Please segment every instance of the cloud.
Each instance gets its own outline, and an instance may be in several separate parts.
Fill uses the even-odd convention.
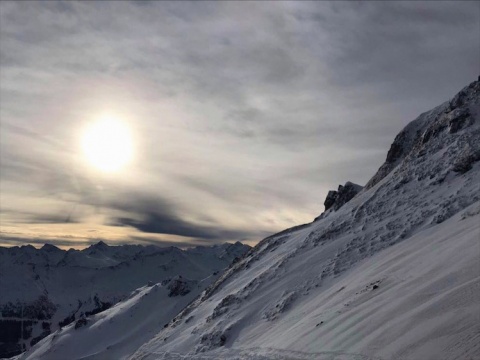
[[[0,81],[0,166],[2,206],[24,212],[21,206],[32,206],[31,213],[51,214],[51,222],[64,210],[77,205],[73,217],[88,230],[94,225],[87,220],[100,213],[125,236],[143,234],[169,234],[190,240],[220,242],[225,238],[259,240],[262,234],[306,222],[318,215],[327,191],[348,180],[364,184],[381,164],[395,135],[414,117],[444,101],[478,76],[480,11],[476,2],[290,2],[203,2],[0,2]],[[135,165],[116,177],[104,177],[89,169],[77,147],[83,126],[107,110],[127,120],[137,140]]]
[[[193,239],[189,241],[169,241],[161,239],[155,238],[150,238],[143,236],[133,236],[127,241],[125,241],[125,245],[133,242],[138,243],[144,245],[152,245],[162,247],[169,247],[171,246],[181,248],[189,248],[197,246],[210,246],[212,245],[211,241],[205,240],[201,240]]]
[[[3,207],[2,213],[7,215],[12,216],[16,219],[16,223],[23,224],[64,224],[79,223],[80,219],[73,216],[71,212],[60,214],[51,213],[45,214],[5,209]]]
[[[48,243],[60,247],[64,247],[81,248],[89,246],[101,241],[105,240],[100,238],[94,239],[86,239],[78,238],[64,239],[44,237],[31,237],[13,236],[7,235],[0,233],[0,242],[1,246],[7,245],[12,246],[33,245],[40,246]]]
[[[130,216],[118,217],[113,217],[109,225],[118,226],[129,226],[137,229],[142,232],[149,233],[176,235],[190,238],[205,239],[215,242],[223,242],[227,240],[247,240],[254,236],[261,236],[266,233],[258,230],[254,231],[250,230],[233,230],[218,226],[201,225],[190,221],[186,221],[184,216],[177,214],[177,208],[167,200],[157,196],[153,197],[142,194],[134,193],[128,193],[121,197],[122,201],[115,200],[105,204],[106,207],[130,214]]]
[[[42,246],[45,244],[51,244],[59,247],[68,248],[84,248],[95,244],[102,241],[110,246],[118,246],[136,243],[147,246],[152,245],[160,247],[170,247],[187,248],[197,246],[207,246],[212,244],[207,241],[203,242],[187,241],[183,242],[177,241],[168,241],[155,238],[148,238],[137,236],[133,236],[126,240],[120,240],[112,241],[108,239],[97,238],[93,239],[63,239],[47,237],[32,237],[12,236],[0,234],[0,247],[5,246],[12,246],[33,245],[37,247]]]
[[[254,235],[258,236],[260,232],[233,230],[204,226],[196,225],[192,223],[186,222],[179,218],[165,216],[162,214],[148,213],[143,215],[141,220],[122,217],[114,219],[110,224],[116,226],[130,226],[143,232],[150,233],[177,235],[187,237],[203,239],[208,239],[212,242],[231,240],[243,241],[251,239]]]

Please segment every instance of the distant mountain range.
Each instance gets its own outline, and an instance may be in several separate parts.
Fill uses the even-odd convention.
[[[178,293],[171,291],[166,295],[184,297],[179,303],[186,304],[217,277],[219,272],[230,265],[232,261],[241,257],[251,248],[240,243],[194,248],[184,250],[174,247],[162,248],[151,245],[147,246],[135,245],[109,246],[102,241],[83,250],[70,249],[66,251],[49,244],[37,249],[30,245],[18,247],[0,247],[0,357],[15,355],[29,348],[45,336],[85,316],[89,316],[102,311],[125,299],[136,289],[149,284],[163,283],[168,285],[178,282],[188,284],[188,288]],[[162,320],[167,322],[171,319],[167,316]],[[163,306],[160,298],[158,305]]]

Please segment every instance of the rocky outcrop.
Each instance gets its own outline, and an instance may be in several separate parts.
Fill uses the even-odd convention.
[[[369,180],[365,187],[366,191],[374,186],[382,180],[398,166],[408,157],[422,157],[428,152],[434,152],[442,149],[442,142],[435,141],[444,135],[455,134],[473,125],[475,121],[474,114],[478,109],[478,99],[480,95],[480,81],[475,81],[460,91],[455,97],[430,111],[422,114],[415,120],[406,126],[396,137],[389,150],[385,161],[374,176]],[[463,158],[458,160],[458,166],[453,170],[462,173],[468,170],[474,162],[478,161],[479,156],[476,149],[473,149],[471,153]]]
[[[182,276],[177,276],[171,280],[167,287],[169,291],[168,297],[172,297],[179,296],[183,296],[187,294],[191,291],[191,288],[196,282],[182,278]]]
[[[480,160],[480,149],[474,149],[468,146],[458,157],[453,166],[452,170],[458,173],[463,174],[472,169],[474,163]]]
[[[328,192],[327,196],[324,203],[325,211],[326,211],[332,208],[335,211],[342,207],[346,203],[349,201],[358,193],[364,188],[357,184],[351,182],[347,182],[344,186],[340,185],[339,186],[337,191],[332,190]]]

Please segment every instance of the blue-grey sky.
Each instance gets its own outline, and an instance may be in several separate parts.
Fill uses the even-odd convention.
[[[239,240],[254,243],[272,232],[310,221],[323,211],[323,201],[328,191],[349,180],[363,185],[380,166],[395,135],[416,116],[448,99],[480,74],[480,2],[377,2],[159,2],[92,1],[84,2],[1,2],[0,14],[0,245],[49,242],[66,247],[82,247],[96,241],[152,243],[163,245],[207,244]],[[80,148],[86,128],[106,114],[128,126],[134,149],[131,160],[117,172],[105,173],[94,167]]]

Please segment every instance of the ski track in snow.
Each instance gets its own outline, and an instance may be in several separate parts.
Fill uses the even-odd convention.
[[[334,351],[310,353],[269,348],[251,348],[249,349],[230,349],[226,351],[222,351],[217,354],[202,354],[188,355],[176,353],[157,352],[143,355],[140,357],[133,357],[132,360],[147,360],[151,359],[166,360],[221,360],[225,359],[238,360],[322,360],[386,360],[378,357],[373,357],[362,354],[358,354],[339,351]]]

